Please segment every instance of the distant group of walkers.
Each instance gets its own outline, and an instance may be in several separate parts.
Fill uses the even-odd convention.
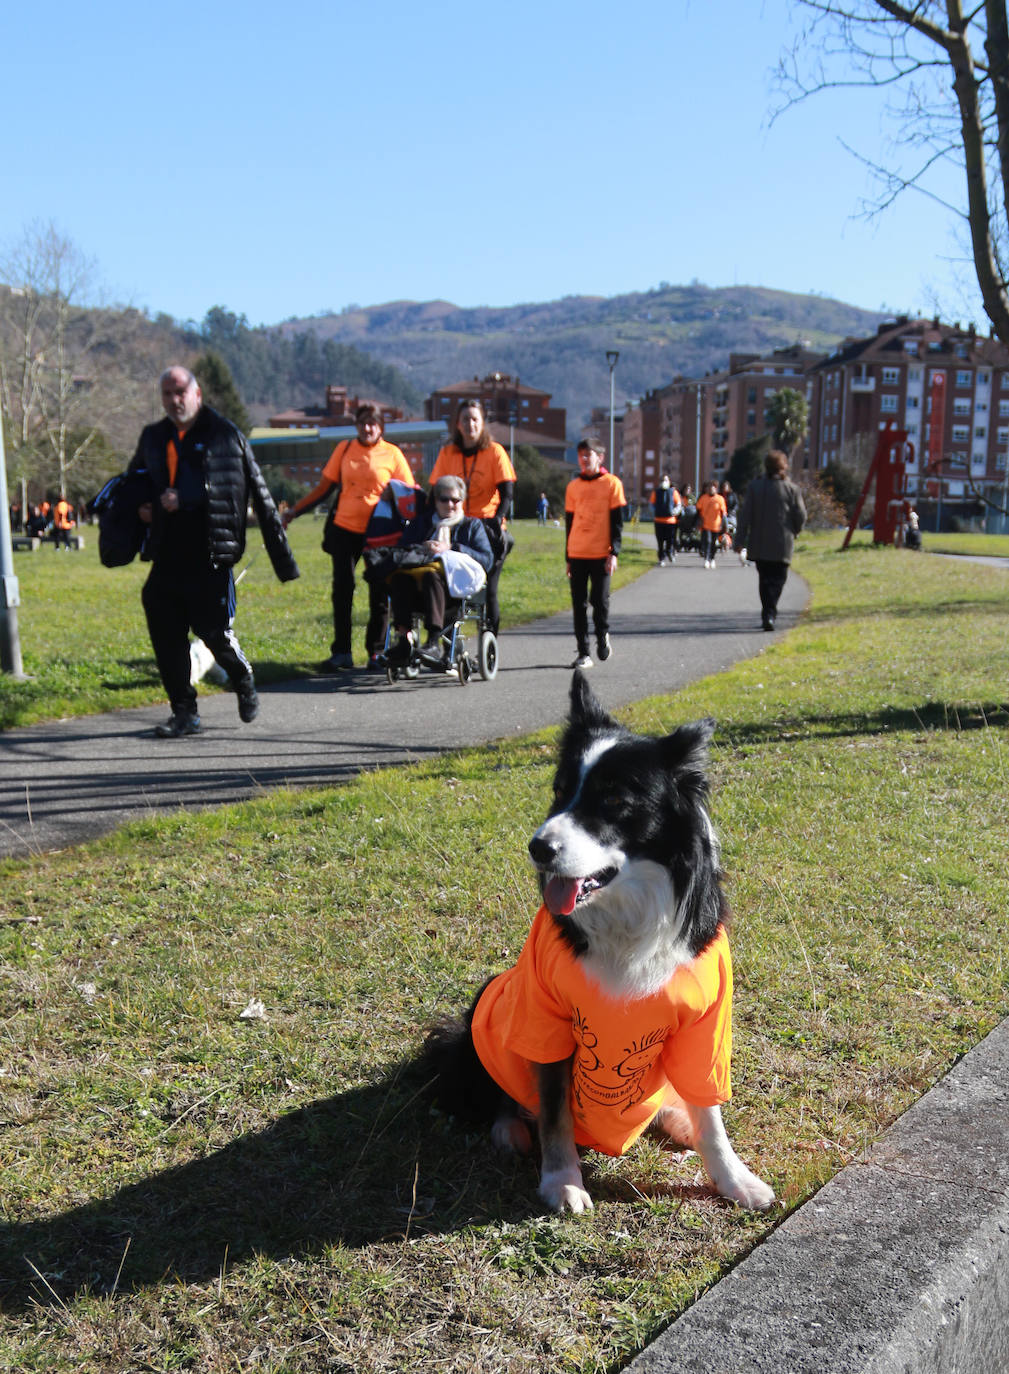
[[[715,570],[718,552],[736,548],[742,562],[752,561],[757,566],[762,626],[767,631],[774,629],[778,606],[793,553],[794,540],[805,524],[806,510],[801,491],[789,478],[786,454],[772,449],[765,460],[765,474],[750,481],[741,504],[727,479],[720,486],[711,479],[695,502],[689,484],[681,494],[665,474],[651,496],[659,566],[672,566],[684,536],[699,534],[699,550],[706,570]]]
[[[53,502],[47,499],[22,510],[20,502],[11,503],[9,507],[10,527],[13,534],[23,534],[33,538],[51,539],[56,549],[71,549],[71,534],[78,522],[78,515],[73,506],[65,497],[59,497]]]

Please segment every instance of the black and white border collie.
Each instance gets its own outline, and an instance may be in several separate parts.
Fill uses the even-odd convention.
[[[544,906],[587,979],[622,1008],[659,993],[681,967],[691,965],[714,941],[729,914],[721,888],[718,844],[706,810],[706,762],[713,721],[694,722],[662,738],[634,735],[605,712],[579,671],[572,681],[570,715],[561,743],[552,811],[528,842],[530,855],[539,875]],[[526,1151],[531,1145],[526,1113],[491,1077],[478,1057],[471,1026],[492,979],[478,995],[464,1022],[441,1024],[428,1038],[427,1057],[436,1099],[455,1114],[493,1121],[492,1138],[497,1146]],[[530,1056],[523,1059],[539,1105],[534,1118],[541,1152],[540,1197],[555,1211],[580,1213],[593,1207],[583,1181],[575,1135],[573,1057],[543,1063]],[[774,1203],[774,1191],[743,1164],[729,1143],[718,1106],[699,1106],[683,1100],[670,1085],[655,1110],[654,1123],[678,1142],[697,1151],[718,1194],[744,1207],[763,1211]]]

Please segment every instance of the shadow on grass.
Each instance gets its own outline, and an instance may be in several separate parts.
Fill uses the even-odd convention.
[[[874,712],[843,713],[833,712],[821,715],[805,715],[790,720],[786,717],[725,728],[733,748],[779,741],[790,736],[843,737],[868,736],[899,732],[948,731],[956,733],[1009,725],[1009,703],[952,703],[928,702],[916,707],[890,707]]]
[[[0,1226],[0,1309],[11,1313],[33,1304],[59,1304],[80,1295],[130,1291],[165,1281],[204,1282],[253,1254],[278,1258],[311,1255],[332,1244],[355,1246],[449,1231],[484,1220],[521,1220],[535,1205],[536,1173],[532,1161],[498,1158],[484,1139],[468,1137],[447,1118],[430,1112],[415,1065],[398,1066],[384,1081],[310,1104],[203,1157],[154,1175],[45,1220]]]

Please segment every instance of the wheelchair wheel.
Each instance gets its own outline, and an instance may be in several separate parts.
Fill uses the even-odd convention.
[[[472,675],[472,662],[467,652],[463,649],[459,656],[456,664],[458,675],[458,680],[461,686],[468,686]]]
[[[498,669],[498,649],[496,636],[491,630],[484,630],[479,637],[477,665],[480,675],[486,682],[495,679]]]

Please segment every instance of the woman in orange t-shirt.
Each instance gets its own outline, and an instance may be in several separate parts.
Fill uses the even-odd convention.
[[[704,491],[697,501],[696,506],[701,525],[701,553],[707,569],[714,569],[718,540],[727,511],[725,499],[717,492],[717,483],[713,480],[706,483]]]
[[[378,407],[365,403],[354,412],[358,438],[337,444],[314,490],[299,500],[284,516],[285,529],[292,519],[318,504],[338,485],[340,490],[337,506],[329,518],[333,527],[327,530],[327,547],[333,560],[332,593],[334,632],[330,658],[318,666],[318,671],[329,674],[352,669],[352,606],[355,587],[355,567],[362,554],[370,516],[389,480],[395,479],[414,485],[414,476],[401,449],[383,440],[383,419]],[[386,633],[386,589],[380,585],[369,585],[369,617],[365,638],[369,669],[377,671]]]
[[[504,557],[511,546],[511,539],[506,532],[507,518],[510,513],[516,475],[506,450],[490,437],[482,404],[477,400],[463,400],[457,408],[451,442],[440,450],[430,477],[431,486],[442,476],[457,476],[466,483],[467,493],[464,515],[483,520],[496,560],[487,580],[487,618],[494,633],[498,633],[500,614],[497,589]]]

